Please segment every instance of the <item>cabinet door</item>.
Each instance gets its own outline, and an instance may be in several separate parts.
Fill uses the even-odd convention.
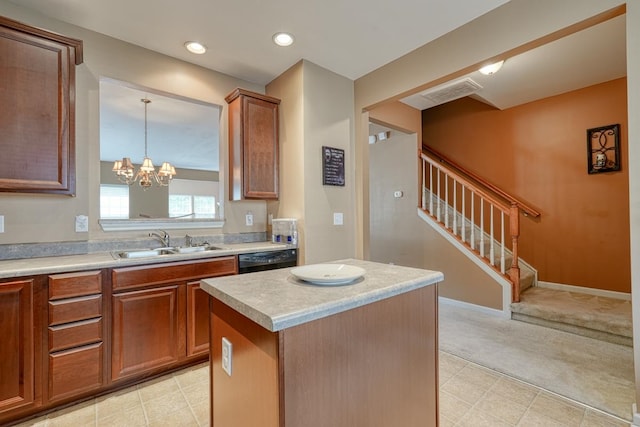
[[[82,42],[22,24],[0,16],[0,79],[3,83],[0,95],[0,123],[2,130],[3,153],[0,157],[0,191],[52,193],[70,195],[75,194],[75,145],[74,141],[75,123],[75,73],[74,64],[82,63]]]
[[[229,121],[229,200],[256,199],[278,199],[279,149],[279,99],[241,89],[236,89],[225,98],[229,105],[228,115]]]
[[[185,356],[185,286],[177,284],[156,288],[122,293],[113,295],[112,367],[112,379],[117,380],[175,363]]]
[[[209,295],[201,289],[198,282],[191,282],[187,284],[187,357],[195,356],[209,352]]]
[[[244,143],[244,160],[243,171],[244,183],[243,194],[245,198],[272,199],[278,199],[278,105],[264,100],[246,96],[243,100],[244,120],[243,125]]]
[[[2,343],[0,347],[0,413],[8,410],[26,406],[34,402],[34,311],[33,280],[23,280],[0,284],[0,337]]]

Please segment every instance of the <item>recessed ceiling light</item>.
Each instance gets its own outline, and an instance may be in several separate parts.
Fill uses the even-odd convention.
[[[277,45],[285,47],[290,45],[293,44],[294,40],[293,36],[291,34],[283,32],[280,32],[273,35],[273,40]]]
[[[190,52],[196,54],[203,54],[206,52],[207,48],[202,44],[198,42],[194,41],[189,41],[184,43],[185,48]]]
[[[495,73],[500,70],[504,63],[504,60],[483,67],[479,70],[482,74],[486,75],[490,75]]]

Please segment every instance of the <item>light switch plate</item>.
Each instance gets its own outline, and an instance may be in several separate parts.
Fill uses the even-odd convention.
[[[247,213],[245,219],[246,217],[246,226],[253,226],[253,217],[252,213]]]
[[[0,215],[0,233],[4,233],[4,215]]]
[[[343,225],[343,213],[334,213],[333,216],[333,224],[336,225]]]

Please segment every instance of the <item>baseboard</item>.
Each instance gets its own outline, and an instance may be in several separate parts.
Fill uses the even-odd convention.
[[[509,311],[507,312],[500,310],[487,307],[466,302],[439,296],[438,299],[440,304],[449,305],[460,307],[480,312],[494,316],[502,318],[511,319],[511,312]]]
[[[634,427],[640,427],[640,414],[638,411],[637,404],[633,402],[632,407],[633,418],[631,426],[632,425]]]
[[[624,300],[631,301],[631,294],[627,293],[591,288],[548,282],[542,281],[538,281],[536,286],[544,288],[574,292],[592,295]]]

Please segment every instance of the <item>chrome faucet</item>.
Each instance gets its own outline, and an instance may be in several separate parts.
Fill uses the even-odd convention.
[[[187,234],[185,236],[185,246],[190,247],[193,245],[193,237]]]
[[[169,234],[165,231],[164,230],[160,230],[157,232],[153,232],[149,233],[149,237],[153,237],[160,241],[162,243],[163,247],[170,247],[170,238]]]

